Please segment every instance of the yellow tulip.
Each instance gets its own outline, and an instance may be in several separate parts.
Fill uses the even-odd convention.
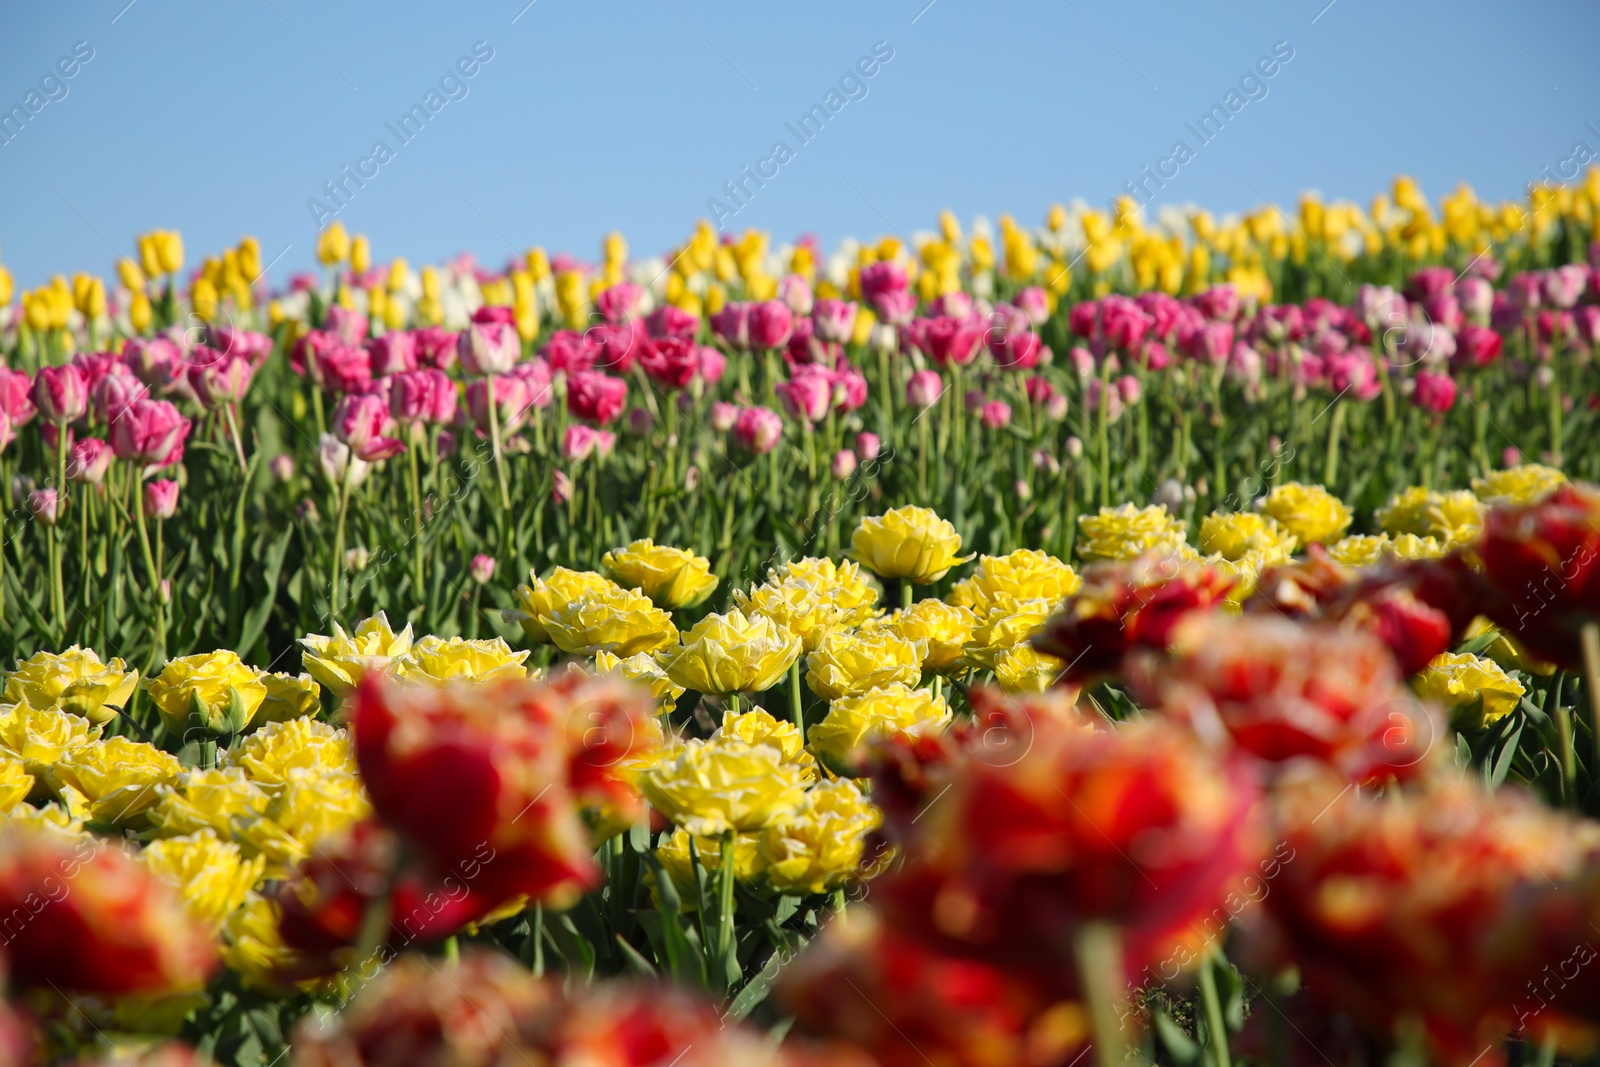
[[[350,237],[342,222],[334,221],[320,232],[317,239],[316,252],[319,262],[326,266],[333,266],[344,262],[349,258],[351,247]]]
[[[1350,510],[1343,502],[1320,486],[1291,482],[1275,487],[1267,496],[1261,510],[1274,519],[1296,538],[1301,549],[1313,543],[1327,543],[1338,539],[1349,526],[1352,518]]]
[[[614,582],[599,573],[574,571],[558,566],[546,580],[530,574],[530,584],[519,585],[514,591],[516,607],[502,612],[507,621],[516,621],[531,640],[541,643],[551,643],[550,637],[538,620],[540,615],[550,613],[563,604],[579,599],[591,593],[621,589]]]
[[[114,658],[108,663],[102,663],[94,650],[75,645],[60,653],[40,652],[18,664],[17,668],[5,677],[4,699],[9,702],[22,702],[40,710],[57,709],[81,716],[97,724],[108,722],[130,698],[138,682],[138,670],[130,670],[121,659]]]
[[[1509,675],[1497,662],[1466,653],[1443,653],[1433,659],[1416,678],[1414,684],[1420,696],[1437,702],[1451,712],[1456,725],[1465,729],[1480,729],[1504,718],[1516,710],[1526,692],[1525,685]]]
[[[784,762],[778,749],[724,739],[712,742],[695,740],[687,742],[676,754],[640,775],[641,790],[655,809],[691,835],[716,839],[724,834],[760,831],[796,813],[804,803],[806,776],[800,766]]]
[[[915,685],[921,678],[923,661],[927,654],[927,643],[922,640],[909,640],[887,630],[850,631],[840,630],[828,634],[806,658],[806,683],[812,691],[828,700],[890,684]]]
[[[348,695],[368,671],[388,672],[394,660],[411,650],[413,638],[410,624],[397,634],[391,627],[384,612],[380,611],[348,633],[336,622],[333,636],[309,635],[300,639],[303,666],[312,677],[336,696]]]
[[[705,600],[716,586],[719,580],[710,573],[710,561],[687,550],[655,545],[651,539],[640,539],[623,548],[610,550],[602,557],[602,566],[620,586],[640,590],[662,608],[670,610],[693,606]]]
[[[183,737],[193,727],[217,734],[241,732],[251,721],[268,692],[259,670],[242,663],[235,652],[224,650],[210,653],[189,655],[168,661],[160,674],[144,684],[170,734]]]
[[[625,656],[662,650],[677,643],[679,634],[669,615],[642,594],[612,586],[557,605],[538,616],[538,621],[557,647],[570,654],[591,656],[602,650]]]
[[[727,613],[708,615],[683,635],[681,646],[662,653],[662,668],[674,683],[696,692],[723,694],[764,691],[776,685],[802,652],[802,639],[763,616],[748,616],[736,608]]]
[[[902,578],[916,584],[927,584],[938,581],[954,566],[972,558],[959,556],[961,538],[952,525],[929,509],[913,505],[892,510],[880,516],[863,518],[852,535],[852,551],[857,561],[882,578]]]
[[[916,734],[941,731],[951,721],[951,711],[943,699],[924,689],[913,689],[904,685],[889,685],[833,700],[826,718],[809,729],[808,739],[813,750],[835,767],[852,767],[856,751],[871,741],[901,732]]]
[[[474,640],[457,637],[445,638],[429,635],[415,642],[406,653],[397,658],[393,665],[393,673],[398,679],[440,683],[452,681],[483,683],[509,678],[526,678],[529,674],[524,662],[530,654],[528,650],[513,652],[503,638]]]
[[[764,877],[768,885],[779,892],[799,894],[830,892],[863,873],[867,837],[882,824],[882,814],[850,779],[822,783],[807,791],[804,805],[796,815],[763,831],[760,840]]]

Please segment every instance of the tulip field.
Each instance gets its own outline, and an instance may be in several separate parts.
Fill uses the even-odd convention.
[[[144,233],[110,271],[0,288],[0,1063],[593,1065],[836,1064],[888,1067],[1580,1064],[1600,1053],[1600,558],[1600,166],[1575,185],[1534,185],[1526,202],[1485,203],[1464,187],[1432,201],[1407,177],[1365,206],[1316,198],[1239,215],[1052,207],[1038,226],[938,218],[928,231],[826,247],[698,226],[680,245],[641,258],[613,233],[593,261],[536,247],[508,263],[384,261],[338,221],[319,232],[320,274],[271,275],[253,238],[195,262],[175,231]]]

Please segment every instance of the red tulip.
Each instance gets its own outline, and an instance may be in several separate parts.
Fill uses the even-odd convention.
[[[189,916],[173,891],[115,845],[95,837],[74,837],[13,827],[0,833],[0,915],[6,916],[7,951],[14,981],[20,988],[107,996],[200,989],[217,963],[214,943]]]

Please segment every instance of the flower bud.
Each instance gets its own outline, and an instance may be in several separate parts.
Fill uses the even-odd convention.
[[[1066,446],[1066,451],[1070,458],[1077,459],[1083,455],[1083,442],[1075,435],[1067,437]]]
[[[569,476],[564,471],[556,470],[553,477],[552,496],[553,502],[558,505],[565,505],[573,496],[573,484]]]
[[[756,454],[766,454],[774,448],[782,436],[783,424],[780,415],[766,408],[756,407],[742,410],[739,414],[734,429],[735,439],[740,446]]]
[[[1019,479],[1015,480],[1014,491],[1016,496],[1019,501],[1025,502],[1031,499],[1032,493],[1031,487],[1026,479]]]
[[[1033,453],[1033,464],[1035,468],[1053,475],[1060,472],[1060,463],[1048,450],[1040,448]]]
[[[1051,421],[1060,422],[1066,419],[1069,409],[1069,401],[1064,394],[1057,393],[1049,398],[1045,405],[1045,414]]]
[[[75,421],[88,410],[88,385],[82,370],[75,365],[41,367],[35,378],[32,391],[32,401],[41,417],[50,422],[63,424]]]
[[[1126,375],[1118,379],[1116,383],[1118,392],[1123,402],[1128,405],[1138,404],[1142,394],[1142,384],[1136,376]]]
[[[364,546],[356,546],[345,551],[345,569],[352,572],[358,572],[365,569],[370,561],[371,554]]]
[[[906,400],[910,406],[924,410],[931,408],[937,404],[943,392],[943,382],[938,373],[930,370],[913,372],[906,386]]]
[[[734,427],[739,417],[740,411],[737,405],[723,401],[716,401],[711,405],[710,420],[712,428],[718,432],[726,432]]]
[[[997,399],[983,404],[981,408],[981,415],[984,425],[993,431],[1003,429],[1010,424],[1012,412],[1009,404],[1002,400]]]
[[[655,417],[647,408],[635,407],[628,412],[628,430],[630,434],[637,436],[646,436],[654,429]]]
[[[869,432],[862,432],[857,435],[855,443],[855,453],[858,459],[863,462],[868,462],[876,458],[880,452],[881,444],[879,435]]]
[[[67,475],[69,481],[81,484],[101,485],[113,458],[111,450],[105,441],[94,438],[85,438],[73,446],[68,462]]]
[[[269,462],[269,469],[273,478],[280,482],[287,483],[293,479],[295,472],[295,463],[293,457],[287,453],[278,453]]]
[[[47,526],[55,526],[58,520],[60,504],[58,491],[54,488],[35,489],[27,495],[30,510],[35,518]]]
[[[473,581],[480,586],[488,583],[493,577],[496,567],[496,558],[481,553],[474,556],[470,563],[470,573]]]
[[[853,451],[840,449],[833,458],[831,468],[832,476],[837,480],[845,480],[855,471],[857,464],[856,456]]]
[[[143,500],[145,511],[149,517],[163,521],[175,515],[180,487],[176,481],[165,479],[147,481],[143,488]]]
[[[698,488],[700,481],[700,469],[697,465],[691,464],[687,468],[684,475],[684,487],[686,491],[693,492]]]

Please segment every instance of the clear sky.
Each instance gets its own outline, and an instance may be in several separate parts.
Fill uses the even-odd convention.
[[[774,174],[727,223],[769,229],[780,242],[810,230],[825,241],[931,227],[940,208],[1037,222],[1049,204],[1078,196],[1103,205],[1146,165],[1175,173],[1156,200],[1240,211],[1269,198],[1288,205],[1305,188],[1365,202],[1398,171],[1414,174],[1433,197],[1466,180],[1484,197],[1512,197],[1584,142],[1600,153],[1600,6],[1592,0],[1255,0],[1230,4],[1128,3],[1111,0],[818,0],[735,4],[710,0],[472,0],[440,4],[299,0],[88,0],[11,6],[0,39],[0,113],[34,102],[26,122],[1,127],[0,257],[26,286],[75,269],[106,270],[143,229],[178,227],[191,260],[254,233],[277,278],[311,263],[317,216],[308,203],[347,167],[370,174],[337,216],[372,239],[375,256],[431,261],[468,249],[497,264],[534,243],[592,258],[605,231],[621,229],[637,255],[662,253],[704,216],[746,165]],[[1189,127],[1252,73],[1222,131],[1204,144]],[[833,90],[837,110],[806,144],[788,128]],[[407,142],[389,128],[433,90],[436,110]],[[1256,64],[1280,43],[1293,57],[1262,78]],[[893,59],[856,67],[876,46]],[[1179,140],[1193,153],[1179,164],[1171,153]]]

